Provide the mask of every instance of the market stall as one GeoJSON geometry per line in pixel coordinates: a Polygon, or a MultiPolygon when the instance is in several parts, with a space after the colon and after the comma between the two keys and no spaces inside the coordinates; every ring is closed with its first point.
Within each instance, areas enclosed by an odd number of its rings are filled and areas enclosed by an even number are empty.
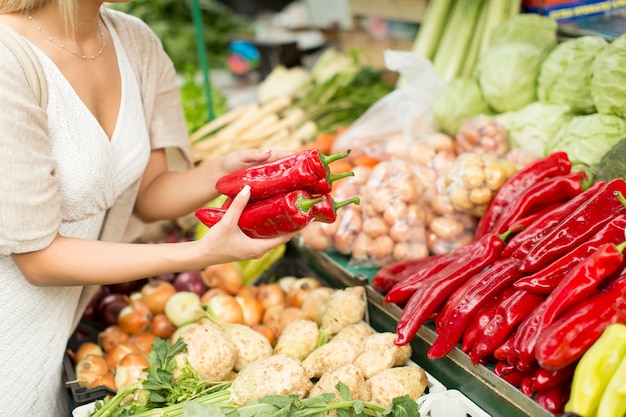
{"type": "Polygon", "coordinates": [[[590,20],[617,19],[619,5],[539,5],[534,2],[431,0],[423,9],[422,23],[409,51],[385,50],[383,70],[361,64],[357,58],[332,47],[322,51],[312,67],[276,65],[256,86],[256,100],[226,109],[190,132],[190,145],[196,165],[244,147],[288,149],[292,156],[227,175],[216,184],[222,197],[168,227],[166,241],[197,239],[219,221],[243,185],[251,186],[251,200],[238,223],[243,232],[258,239],[297,231],[292,241],[257,259],[145,279],[122,286],[105,286],[92,302],[68,347],[65,369],[76,417],[132,415],[322,415],[491,416],[625,416],[623,377],[626,365],[626,276],[623,255],[626,221],[626,185],[622,172],[626,131],[623,83],[624,35],[579,31],[590,20]],[[343,330],[358,328],[367,333],[355,342],[344,339],[343,330]],[[398,83],[389,83],[387,72],[394,72],[398,83]],[[192,402],[207,408],[192,410],[192,402]]]}

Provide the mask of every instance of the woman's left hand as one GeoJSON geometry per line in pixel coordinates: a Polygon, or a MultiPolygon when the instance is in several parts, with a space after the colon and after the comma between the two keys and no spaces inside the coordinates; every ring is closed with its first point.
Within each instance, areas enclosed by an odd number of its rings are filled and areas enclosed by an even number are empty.
{"type": "Polygon", "coordinates": [[[239,149],[241,150],[234,151],[221,158],[219,162],[220,169],[226,174],[236,171],[243,168],[264,163],[285,157],[291,154],[291,152],[278,150],[239,149]]]}

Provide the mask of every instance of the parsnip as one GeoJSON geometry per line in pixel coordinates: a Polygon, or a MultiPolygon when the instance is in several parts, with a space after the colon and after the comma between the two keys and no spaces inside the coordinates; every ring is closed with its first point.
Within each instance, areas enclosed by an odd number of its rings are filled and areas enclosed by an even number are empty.
{"type": "Polygon", "coordinates": [[[362,351],[360,347],[345,340],[334,341],[334,340],[319,347],[310,353],[302,362],[304,367],[311,370],[315,377],[319,378],[325,373],[333,371],[342,366],[353,363],[362,351]]]}
{"type": "Polygon", "coordinates": [[[318,343],[320,335],[318,325],[314,321],[306,319],[298,319],[286,326],[278,338],[274,350],[274,354],[284,354],[297,359],[302,360],[307,357],[310,353],[314,351],[318,343]]]}
{"type": "Polygon", "coordinates": [[[286,355],[273,355],[273,356],[253,362],[239,372],[232,382],[230,400],[234,406],[241,406],[268,395],[278,395],[295,394],[303,398],[308,394],[313,385],[310,380],[311,376],[307,372],[299,360],[286,355]]]}
{"type": "Polygon", "coordinates": [[[335,398],[331,401],[336,402],[343,401],[336,387],[337,383],[341,382],[349,388],[352,399],[357,400],[369,401],[371,397],[370,389],[360,369],[356,366],[352,364],[346,364],[336,369],[323,374],[310,391],[308,397],[314,397],[322,394],[329,393],[335,394],[335,398]]]}
{"type": "Polygon", "coordinates": [[[201,127],[192,134],[190,136],[189,140],[191,144],[193,144],[214,131],[227,125],[235,120],[247,111],[257,106],[255,103],[248,104],[237,107],[227,112],[221,116],[209,122],[201,127]]]}
{"type": "Polygon", "coordinates": [[[322,316],[321,326],[321,330],[330,337],[336,334],[341,330],[349,325],[360,322],[363,318],[366,310],[365,289],[361,286],[356,286],[334,291],[329,298],[324,312],[322,316]]]}
{"type": "Polygon", "coordinates": [[[428,380],[425,372],[420,366],[401,366],[387,369],[368,379],[366,383],[369,389],[371,396],[369,401],[387,409],[394,398],[408,395],[411,399],[415,400],[423,394],[427,386],[428,380]]]}
{"type": "Polygon", "coordinates": [[[228,323],[224,322],[219,325],[224,331],[228,335],[235,345],[237,352],[236,359],[233,367],[234,371],[240,371],[250,363],[260,359],[265,359],[273,354],[273,348],[268,339],[260,333],[254,330],[250,327],[246,325],[233,323],[228,323]]]}

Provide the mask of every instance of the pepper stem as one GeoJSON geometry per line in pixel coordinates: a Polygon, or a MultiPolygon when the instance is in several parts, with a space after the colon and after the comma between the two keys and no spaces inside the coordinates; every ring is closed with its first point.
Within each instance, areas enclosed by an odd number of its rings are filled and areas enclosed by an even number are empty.
{"type": "Polygon", "coordinates": [[[626,199],[623,194],[619,191],[615,191],[614,193],[618,199],[622,204],[622,205],[626,207],[626,199]]]}
{"type": "Polygon", "coordinates": [[[524,229],[524,225],[516,225],[498,236],[503,242],[505,242],[511,234],[521,230],[524,229]]]}
{"type": "Polygon", "coordinates": [[[618,251],[621,255],[623,252],[624,248],[626,248],[626,241],[618,245],[616,245],[617,252],[618,251]]]}
{"type": "Polygon", "coordinates": [[[351,150],[352,149],[347,149],[347,150],[343,152],[330,155],[326,155],[321,152],[319,152],[319,156],[321,161],[324,166],[328,166],[331,163],[335,161],[346,157],[350,154],[351,150]]]}
{"type": "Polygon", "coordinates": [[[346,171],[348,172],[338,173],[332,173],[328,174],[328,183],[332,183],[337,180],[351,176],[352,176],[356,175],[351,171],[346,171]]]}
{"type": "Polygon", "coordinates": [[[320,202],[326,198],[322,195],[321,197],[313,199],[302,198],[297,202],[297,206],[300,211],[305,213],[309,211],[313,206],[319,202],[320,202]]]}
{"type": "Polygon", "coordinates": [[[354,197],[340,202],[333,201],[333,206],[334,210],[336,210],[342,207],[352,203],[356,205],[360,205],[360,198],[357,196],[354,197]]]}

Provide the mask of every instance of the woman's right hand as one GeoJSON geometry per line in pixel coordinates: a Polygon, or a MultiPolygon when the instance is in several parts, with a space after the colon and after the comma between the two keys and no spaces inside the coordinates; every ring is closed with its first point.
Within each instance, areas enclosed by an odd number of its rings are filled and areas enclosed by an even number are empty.
{"type": "Polygon", "coordinates": [[[245,186],[242,190],[234,199],[221,220],[209,229],[199,242],[203,258],[207,260],[207,265],[228,262],[260,258],[268,251],[279,245],[288,242],[296,233],[282,235],[274,238],[261,239],[249,238],[238,226],[239,219],[250,197],[249,186],[245,186]]]}

